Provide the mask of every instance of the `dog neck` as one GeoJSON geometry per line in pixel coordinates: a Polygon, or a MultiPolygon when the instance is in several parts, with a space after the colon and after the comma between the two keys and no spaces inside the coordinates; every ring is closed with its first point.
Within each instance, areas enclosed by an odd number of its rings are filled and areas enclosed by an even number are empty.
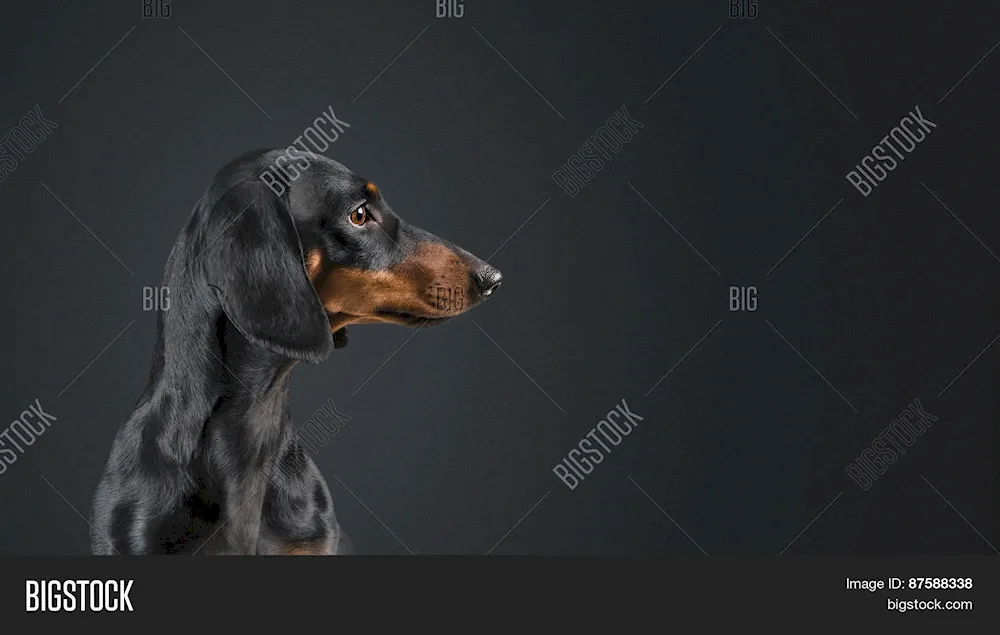
{"type": "MultiPolygon", "coordinates": [[[[146,444],[153,443],[152,450],[183,471],[190,472],[196,459],[208,460],[212,447],[221,446],[220,451],[240,463],[236,472],[250,474],[274,458],[287,434],[288,408],[287,398],[290,373],[296,362],[248,341],[218,307],[196,302],[175,301],[169,310],[160,313],[158,337],[148,384],[136,411],[157,410],[162,415],[153,418],[143,436],[146,444]],[[236,443],[241,451],[233,452],[236,443]]],[[[191,289],[175,289],[172,294],[192,293],[191,289]]]]}

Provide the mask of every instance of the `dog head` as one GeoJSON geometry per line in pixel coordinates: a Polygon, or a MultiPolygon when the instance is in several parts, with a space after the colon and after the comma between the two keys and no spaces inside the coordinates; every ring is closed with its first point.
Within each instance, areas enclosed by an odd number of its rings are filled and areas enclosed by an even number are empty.
{"type": "Polygon", "coordinates": [[[320,155],[290,150],[257,151],[238,158],[221,170],[206,196],[210,210],[208,224],[218,228],[219,235],[206,250],[205,275],[230,320],[249,340],[297,359],[314,362],[325,358],[333,345],[346,345],[343,328],[351,324],[386,323],[420,327],[440,324],[464,312],[491,296],[501,286],[501,272],[458,246],[404,221],[394,213],[377,186],[337,162],[320,155]]]}

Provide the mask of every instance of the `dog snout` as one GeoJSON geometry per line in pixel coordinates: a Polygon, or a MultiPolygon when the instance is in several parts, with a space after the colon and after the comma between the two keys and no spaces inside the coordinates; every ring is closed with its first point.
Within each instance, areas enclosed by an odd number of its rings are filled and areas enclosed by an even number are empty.
{"type": "Polygon", "coordinates": [[[476,290],[483,299],[490,297],[501,285],[502,281],[502,275],[499,270],[486,263],[482,263],[473,275],[476,290]]]}

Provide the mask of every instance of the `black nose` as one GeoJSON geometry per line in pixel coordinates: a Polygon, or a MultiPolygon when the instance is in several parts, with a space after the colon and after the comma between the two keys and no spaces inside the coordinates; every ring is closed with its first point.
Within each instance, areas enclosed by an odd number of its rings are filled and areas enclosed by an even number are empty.
{"type": "Polygon", "coordinates": [[[491,296],[501,285],[502,281],[502,275],[500,271],[489,265],[484,263],[476,273],[474,277],[480,296],[484,298],[491,296]]]}

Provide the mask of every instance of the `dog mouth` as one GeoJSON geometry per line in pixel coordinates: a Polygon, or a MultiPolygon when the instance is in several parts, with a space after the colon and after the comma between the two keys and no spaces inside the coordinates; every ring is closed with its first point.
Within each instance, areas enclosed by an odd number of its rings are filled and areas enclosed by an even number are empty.
{"type": "Polygon", "coordinates": [[[423,327],[435,326],[446,322],[452,319],[452,316],[440,317],[424,316],[402,311],[392,310],[380,310],[375,311],[375,316],[404,326],[423,327]]]}

